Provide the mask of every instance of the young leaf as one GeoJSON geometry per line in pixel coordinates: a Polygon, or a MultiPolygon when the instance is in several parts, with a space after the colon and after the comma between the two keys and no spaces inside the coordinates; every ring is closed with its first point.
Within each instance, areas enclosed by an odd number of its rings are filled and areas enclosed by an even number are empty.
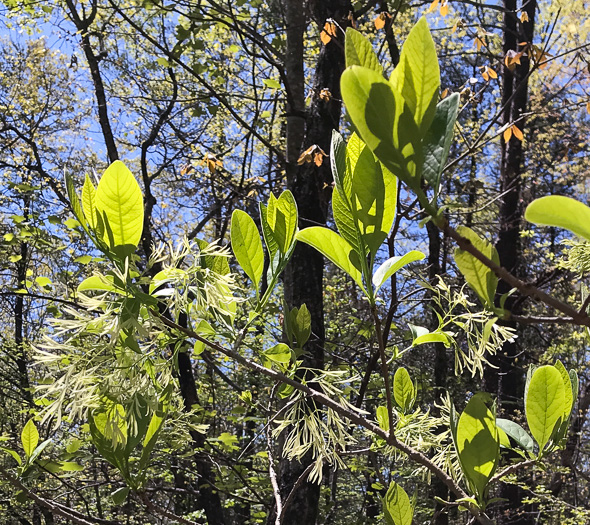
{"type": "Polygon", "coordinates": [[[359,286],[364,291],[362,279],[362,274],[360,270],[360,262],[358,256],[349,243],[332,230],[324,227],[315,226],[304,229],[298,232],[296,236],[297,240],[310,245],[319,251],[337,266],[348,274],[359,286]]]}
{"type": "Polygon", "coordinates": [[[378,58],[369,40],[353,28],[349,27],[346,29],[345,44],[345,57],[346,67],[356,65],[368,68],[382,74],[383,70],[378,58]]]}
{"type": "Polygon", "coordinates": [[[572,385],[570,377],[568,372],[564,366],[561,361],[557,360],[554,366],[559,372],[562,378],[564,386],[564,407],[563,420],[565,423],[569,419],[573,406],[573,396],[572,385]]]}
{"type": "Polygon", "coordinates": [[[404,413],[407,413],[412,407],[416,394],[414,385],[408,372],[404,367],[399,367],[394,376],[393,393],[396,404],[401,408],[404,413]]]}
{"type": "MultiPolygon", "coordinates": [[[[467,252],[457,248],[454,254],[455,261],[458,268],[465,278],[470,286],[476,293],[484,305],[490,308],[494,308],[494,297],[498,283],[498,279],[491,269],[467,252]]],[[[465,226],[461,226],[457,229],[460,235],[470,240],[473,245],[483,254],[493,261],[499,264],[499,259],[497,251],[493,245],[486,240],[479,237],[474,231],[465,226]]]]}
{"type": "Polygon", "coordinates": [[[426,20],[423,16],[410,32],[407,39],[403,45],[399,63],[392,73],[390,81],[396,90],[400,91],[414,117],[414,120],[419,128],[422,138],[426,133],[434,117],[440,84],[440,71],[435,46],[426,20]]]}
{"type": "Polygon", "coordinates": [[[87,227],[86,223],[84,219],[84,215],[80,201],[76,192],[75,186],[72,177],[66,172],[64,172],[65,183],[69,201],[73,212],[77,220],[82,224],[83,228],[87,231],[87,227]]]}
{"type": "Polygon", "coordinates": [[[425,179],[434,190],[435,198],[438,194],[440,183],[441,175],[446,162],[452,141],[454,126],[458,115],[459,99],[459,94],[453,94],[438,103],[433,120],[426,134],[424,141],[424,159],[423,174],[425,179]]]}
{"type": "Polygon", "coordinates": [[[396,176],[411,186],[418,186],[418,181],[414,180],[417,165],[422,166],[421,138],[418,129],[401,93],[393,88],[380,74],[372,70],[358,66],[352,66],[344,71],[341,78],[341,86],[342,96],[351,119],[363,140],[385,166],[396,176]]]}
{"type": "Polygon", "coordinates": [[[97,226],[96,196],[96,190],[88,174],[86,174],[84,185],[82,191],[82,203],[84,215],[90,227],[94,230],[97,226]]]}
{"type": "Polygon", "coordinates": [[[336,188],[342,192],[343,194],[348,196],[344,188],[345,186],[344,181],[347,174],[347,148],[343,138],[336,130],[333,130],[332,135],[330,154],[331,171],[336,185],[336,188]]]}
{"type": "Polygon", "coordinates": [[[111,497],[113,501],[114,504],[118,506],[123,504],[127,498],[130,490],[129,487],[120,487],[120,488],[116,490],[111,493],[111,497]]]}
{"type": "Polygon", "coordinates": [[[21,441],[23,449],[27,458],[30,458],[33,453],[37,447],[39,440],[39,434],[33,419],[29,419],[29,420],[25,425],[21,433],[21,441]]]}
{"type": "Polygon", "coordinates": [[[425,255],[419,251],[413,250],[402,256],[393,257],[387,260],[383,263],[381,265],[374,274],[372,279],[375,290],[375,294],[383,284],[395,273],[400,269],[410,263],[424,259],[425,255]]]}
{"type": "Polygon", "coordinates": [[[335,187],[332,194],[332,205],[334,220],[341,235],[353,248],[358,253],[367,253],[359,227],[358,222],[354,217],[350,202],[343,195],[339,188],[335,187]]]}
{"type": "Polygon", "coordinates": [[[262,352],[262,355],[266,358],[274,362],[284,364],[288,364],[291,360],[292,353],[290,348],[286,344],[282,343],[279,343],[274,346],[262,352]]]}
{"type": "Polygon", "coordinates": [[[497,427],[501,429],[519,445],[523,449],[529,452],[533,452],[534,446],[534,442],[531,436],[518,424],[509,420],[497,417],[496,422],[497,427]]]}
{"type": "Polygon", "coordinates": [[[309,338],[311,334],[311,315],[305,303],[299,308],[293,308],[290,313],[290,326],[298,347],[302,348],[309,338]]]}
{"type": "Polygon", "coordinates": [[[585,239],[590,241],[590,207],[572,198],[563,196],[546,196],[535,200],[529,204],[525,212],[525,219],[533,224],[564,228],[585,239]]]}
{"type": "Polygon", "coordinates": [[[525,402],[526,417],[531,433],[538,444],[540,453],[552,436],[557,425],[563,418],[565,403],[565,390],[563,381],[560,373],[554,366],[546,365],[536,369],[531,378],[525,402]]]}
{"type": "Polygon", "coordinates": [[[126,256],[135,251],[142,236],[144,215],[142,192],[134,176],[122,161],[115,161],[105,171],[97,187],[95,196],[97,216],[103,219],[105,231],[103,235],[104,240],[114,252],[121,256],[126,256]]]}
{"type": "Polygon", "coordinates": [[[282,254],[286,254],[292,245],[297,228],[298,216],[296,203],[292,193],[288,190],[284,190],[277,200],[271,193],[266,211],[266,218],[274,239],[278,247],[282,254]]]}
{"type": "MultiPolygon", "coordinates": [[[[261,202],[259,204],[259,210],[263,234],[264,239],[267,249],[271,263],[276,259],[275,255],[278,253],[279,249],[278,245],[275,239],[272,231],[268,222],[268,207],[261,202]]],[[[271,266],[272,269],[272,263],[271,266]]]]}
{"type": "Polygon", "coordinates": [[[413,518],[413,509],[408,496],[404,489],[396,483],[392,481],[383,500],[383,507],[385,520],[388,525],[411,525],[413,518]]]}
{"type": "Polygon", "coordinates": [[[389,418],[388,414],[387,407],[383,406],[379,406],[376,410],[376,417],[380,428],[386,431],[389,431],[389,418]]]}
{"type": "Polygon", "coordinates": [[[232,216],[230,233],[232,249],[237,260],[240,265],[249,278],[253,281],[254,285],[257,290],[262,276],[264,263],[264,257],[262,249],[262,244],[258,230],[252,218],[246,213],[240,210],[234,210],[232,216]]]}
{"type": "Polygon", "coordinates": [[[380,164],[368,147],[365,147],[359,156],[355,165],[352,180],[351,194],[350,202],[352,206],[352,215],[356,218],[359,230],[362,236],[364,245],[368,248],[374,258],[379,248],[391,230],[395,217],[397,194],[397,182],[395,176],[380,164]]]}
{"type": "Polygon", "coordinates": [[[480,501],[483,499],[488,481],[492,476],[497,466],[499,457],[499,439],[495,420],[495,416],[489,407],[491,400],[489,394],[477,393],[468,402],[458,422],[456,442],[457,450],[463,472],[466,478],[480,501]]]}

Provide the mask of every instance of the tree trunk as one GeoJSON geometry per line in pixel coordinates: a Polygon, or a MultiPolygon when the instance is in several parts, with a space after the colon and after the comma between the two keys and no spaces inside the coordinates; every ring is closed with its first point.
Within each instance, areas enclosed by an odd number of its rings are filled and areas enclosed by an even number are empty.
{"type": "MultiPolygon", "coordinates": [[[[521,204],[522,188],[522,173],[524,168],[523,143],[513,135],[506,142],[502,136],[501,142],[502,152],[500,178],[500,192],[503,196],[500,204],[498,241],[496,245],[501,265],[518,277],[524,277],[523,251],[520,239],[520,227],[523,216],[523,209],[521,204]]],[[[515,359],[521,351],[517,342],[507,342],[492,362],[498,368],[488,368],[485,377],[485,389],[497,395],[503,402],[502,409],[508,413],[513,413],[522,399],[524,391],[524,362],[520,359],[519,366],[515,366],[515,359]]],[[[512,70],[505,65],[503,69],[503,125],[515,124],[521,131],[525,131],[525,115],[528,99],[528,78],[530,67],[529,56],[522,55],[521,63],[512,70]]],[[[516,0],[504,0],[503,52],[505,56],[510,52],[518,52],[521,42],[533,42],[535,14],[537,4],[535,0],[523,2],[522,11],[527,13],[529,21],[520,22],[517,17],[518,8],[516,0]]],[[[535,522],[531,509],[524,509],[521,502],[525,493],[515,485],[502,485],[500,496],[509,500],[498,516],[498,523],[506,524],[511,523],[526,524],[535,522]]],[[[506,301],[505,308],[516,314],[519,310],[518,297],[514,295],[506,301]]],[[[498,296],[509,292],[510,286],[501,280],[498,287],[498,296]]]]}
{"type": "MultiPolygon", "coordinates": [[[[339,28],[329,44],[322,46],[315,70],[310,107],[306,110],[305,105],[303,57],[303,36],[306,24],[304,5],[302,1],[289,0],[284,2],[287,27],[287,50],[285,66],[288,84],[287,133],[287,183],[297,202],[300,220],[300,228],[326,223],[331,195],[332,176],[328,159],[324,158],[320,167],[311,162],[298,166],[297,161],[302,151],[314,145],[319,146],[325,153],[329,152],[332,130],[338,128],[341,114],[340,77],[345,65],[343,48],[344,36],[339,28]],[[329,101],[319,97],[319,92],[326,88],[329,93],[329,101]]],[[[321,369],[324,365],[324,346],[325,336],[323,298],[323,276],[324,260],[321,254],[307,245],[299,242],[285,273],[284,289],[287,305],[291,308],[305,304],[310,311],[312,335],[305,349],[303,367],[321,369]]],[[[317,520],[320,490],[320,485],[305,481],[300,484],[284,514],[283,525],[312,524],[317,520]]],[[[349,0],[317,0],[308,4],[314,20],[322,28],[327,19],[333,19],[340,27],[345,28],[352,8],[349,0]]],[[[300,462],[281,460],[279,466],[279,486],[283,502],[288,497],[294,485],[310,464],[311,456],[300,462]]]]}

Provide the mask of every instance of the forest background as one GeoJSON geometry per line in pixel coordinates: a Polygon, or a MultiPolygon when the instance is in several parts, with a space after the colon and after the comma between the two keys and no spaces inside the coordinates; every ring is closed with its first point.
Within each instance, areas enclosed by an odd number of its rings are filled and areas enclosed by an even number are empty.
{"type": "MultiPolygon", "coordinates": [[[[69,319],[80,305],[78,285],[106,264],[74,217],[63,178],[67,171],[80,191],[87,175],[94,181],[114,161],[123,159],[139,181],[145,199],[138,267],[145,269],[165,245],[182,240],[229,245],[231,213],[238,208],[257,218],[259,202],[290,188],[299,207],[300,227],[334,224],[330,203],[333,186],[330,153],[333,129],[348,137],[352,128],[341,101],[340,78],[345,67],[344,31],[352,26],[370,39],[387,73],[398,64],[403,43],[419,16],[426,15],[439,54],[442,99],[460,93],[460,111],[440,193],[448,222],[468,226],[495,245],[501,265],[519,278],[584,311],[588,305],[584,276],[590,269],[583,245],[561,230],[534,227],[522,219],[527,204],[544,195],[568,195],[584,201],[587,190],[590,81],[588,2],[367,1],[323,0],[180,1],[176,2],[102,0],[43,2],[3,1],[0,67],[0,323],[0,428],[6,449],[22,450],[21,433],[32,416],[46,446],[37,468],[18,478],[12,454],[0,458],[0,523],[172,523],[176,521],[203,523],[378,523],[382,518],[381,499],[393,479],[415,496],[415,523],[464,523],[468,519],[451,504],[447,487],[412,463],[358,432],[354,446],[347,442],[337,460],[318,463],[311,448],[297,460],[281,457],[287,433],[275,431],[284,405],[275,382],[202,345],[177,348],[172,376],[171,410],[150,463],[147,488],[140,498],[126,490],[123,478],[92,443],[88,414],[97,402],[88,392],[107,381],[104,370],[79,354],[61,355],[43,337],[57,335],[50,318],[69,319]],[[79,374],[75,389],[57,390],[74,366],[79,374]]],[[[248,349],[267,349],[286,340],[285,317],[305,303],[311,332],[300,357],[304,365],[342,383],[346,402],[372,415],[384,403],[375,335],[380,330],[392,352],[413,346],[421,330],[448,333],[412,348],[395,361],[413,377],[421,412],[406,420],[409,435],[427,422],[426,414],[445,419],[445,391],[461,410],[472,393],[483,389],[497,397],[498,413],[523,420],[523,394],[528,366],[560,361],[579,372],[580,390],[565,448],[494,488],[502,500],[491,510],[495,523],[587,523],[590,474],[587,412],[590,405],[587,330],[516,291],[503,304],[513,314],[497,322],[517,335],[475,352],[468,336],[479,300],[465,284],[452,258],[456,244],[427,219],[413,193],[399,184],[395,224],[377,257],[381,260],[420,249],[427,257],[393,276],[378,307],[380,326],[352,280],[311,247],[299,243],[258,324],[245,334],[248,349]],[[447,319],[445,297],[456,297],[456,312],[447,319]]],[[[441,450],[451,442],[440,426],[427,434],[441,450]]],[[[235,284],[246,302],[255,294],[241,273],[235,284]]],[[[513,287],[500,280],[498,298],[513,287]]],[[[232,322],[246,324],[247,307],[232,322]]],[[[222,342],[231,336],[213,332],[222,342]]]]}

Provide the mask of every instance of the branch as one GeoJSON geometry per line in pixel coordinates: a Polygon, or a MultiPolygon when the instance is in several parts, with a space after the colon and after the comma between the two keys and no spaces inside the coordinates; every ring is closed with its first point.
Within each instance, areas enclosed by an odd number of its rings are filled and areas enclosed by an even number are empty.
{"type": "MultiPolygon", "coordinates": [[[[0,466],[0,474],[11,484],[18,489],[22,491],[32,500],[39,505],[49,510],[54,514],[67,519],[76,525],[91,525],[104,524],[105,520],[88,517],[83,517],[76,511],[70,508],[46,499],[40,496],[21,483],[21,481],[0,466]]],[[[119,525],[119,522],[110,522],[106,521],[106,523],[110,523],[114,525],[119,525]]]]}
{"type": "Polygon", "coordinates": [[[520,469],[536,464],[536,460],[528,460],[523,462],[514,464],[507,467],[503,470],[498,473],[489,480],[489,484],[493,483],[500,480],[504,477],[515,472],[520,469]]]}
{"type": "MultiPolygon", "coordinates": [[[[555,298],[531,284],[523,281],[514,276],[507,270],[484,255],[472,244],[470,240],[462,236],[453,228],[449,224],[445,218],[440,218],[435,221],[438,227],[446,234],[454,240],[460,248],[473,256],[494,272],[497,277],[503,280],[514,288],[518,289],[522,295],[533,297],[563,313],[567,316],[571,317],[573,323],[578,325],[590,327],[590,316],[584,312],[581,312],[565,303],[555,298]]],[[[437,216],[435,211],[433,216],[437,216]]]]}
{"type": "Polygon", "coordinates": [[[356,411],[341,405],[336,401],[323,393],[315,390],[305,384],[259,364],[245,357],[235,350],[223,347],[217,343],[208,340],[191,330],[183,327],[164,317],[156,311],[151,310],[152,314],[159,319],[165,325],[203,343],[212,349],[223,354],[244,366],[261,374],[293,387],[315,401],[333,410],[340,415],[384,440],[388,444],[399,450],[419,464],[426,468],[437,477],[459,498],[464,498],[468,496],[459,485],[444,471],[430,460],[427,456],[404,443],[399,441],[394,435],[382,429],[362,416],[356,411]]]}

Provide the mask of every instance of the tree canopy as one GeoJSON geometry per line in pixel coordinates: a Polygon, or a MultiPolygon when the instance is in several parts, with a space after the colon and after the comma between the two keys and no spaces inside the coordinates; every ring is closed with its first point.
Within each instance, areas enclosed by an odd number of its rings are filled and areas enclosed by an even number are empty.
{"type": "Polygon", "coordinates": [[[585,2],[273,0],[57,0],[50,2],[3,0],[0,64],[0,305],[0,514],[5,524],[254,524],[583,523],[590,519],[588,449],[590,296],[586,282],[590,249],[586,180],[590,110],[589,27],[585,2]]]}

